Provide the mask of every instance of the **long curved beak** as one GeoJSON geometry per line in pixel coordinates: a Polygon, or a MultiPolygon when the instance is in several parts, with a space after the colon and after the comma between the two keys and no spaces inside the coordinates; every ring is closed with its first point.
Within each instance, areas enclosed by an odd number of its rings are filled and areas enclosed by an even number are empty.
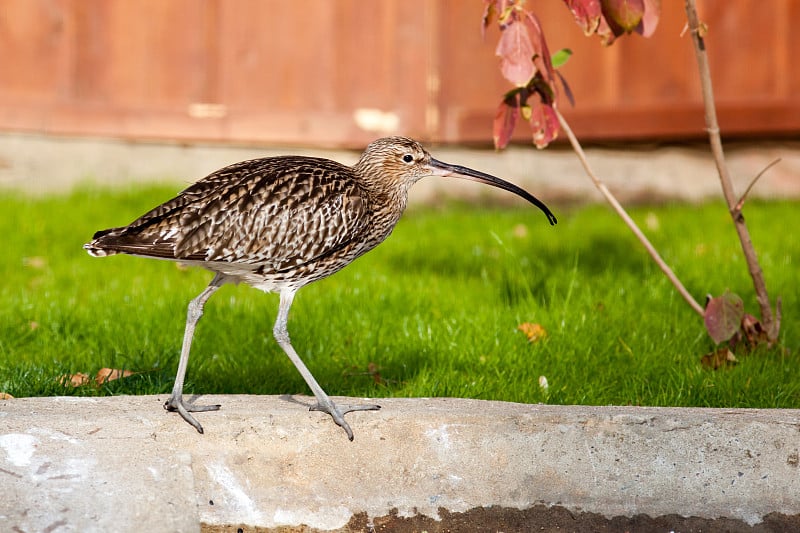
{"type": "Polygon", "coordinates": [[[428,169],[432,175],[444,177],[455,177],[469,180],[493,186],[513,193],[523,198],[537,207],[545,213],[551,225],[555,225],[557,221],[556,217],[544,203],[523,189],[511,183],[491,175],[487,174],[465,167],[457,165],[453,165],[431,158],[429,159],[428,169]]]}

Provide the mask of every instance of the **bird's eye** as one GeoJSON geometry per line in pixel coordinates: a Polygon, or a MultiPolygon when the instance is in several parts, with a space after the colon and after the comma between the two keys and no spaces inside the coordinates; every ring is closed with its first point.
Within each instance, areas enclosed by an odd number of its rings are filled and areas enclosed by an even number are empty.
{"type": "Polygon", "coordinates": [[[409,154],[405,154],[404,156],[403,154],[402,160],[406,163],[411,163],[415,160],[414,159],[413,155],[409,154]]]}

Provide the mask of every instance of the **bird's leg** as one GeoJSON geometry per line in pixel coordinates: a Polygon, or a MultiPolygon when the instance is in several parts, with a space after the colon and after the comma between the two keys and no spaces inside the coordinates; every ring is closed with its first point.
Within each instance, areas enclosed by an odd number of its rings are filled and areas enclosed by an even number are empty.
{"type": "Polygon", "coordinates": [[[183,388],[194,332],[197,324],[203,313],[204,305],[214,292],[219,289],[224,282],[223,276],[217,274],[210,283],[197,297],[190,301],[187,312],[187,318],[179,363],[175,381],[171,396],[164,404],[164,408],[169,411],[177,411],[185,421],[192,425],[199,433],[203,434],[203,429],[200,423],[188,413],[217,410],[221,405],[212,405],[198,406],[183,400],[183,388]]]}
{"type": "Polygon", "coordinates": [[[292,347],[287,329],[288,315],[295,294],[295,290],[283,290],[280,294],[279,310],[273,331],[275,339],[293,363],[316,397],[317,404],[311,407],[310,410],[324,412],[330,415],[336,424],[343,428],[351,442],[354,437],[352,430],[344,419],[344,414],[352,411],[371,410],[381,409],[379,405],[349,405],[337,406],[324,391],[292,347]]]}

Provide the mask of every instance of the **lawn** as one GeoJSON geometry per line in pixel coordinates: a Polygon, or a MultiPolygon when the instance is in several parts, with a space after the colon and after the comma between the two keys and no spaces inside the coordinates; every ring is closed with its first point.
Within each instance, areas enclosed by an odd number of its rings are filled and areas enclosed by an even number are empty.
{"type": "MultiPolygon", "coordinates": [[[[513,207],[452,205],[410,209],[387,242],[335,275],[300,290],[288,322],[293,344],[329,395],[376,396],[451,396],[524,402],[736,407],[800,407],[800,295],[797,275],[800,241],[786,221],[797,220],[798,202],[761,202],[746,206],[746,214],[772,296],[783,296],[782,348],[738,355],[739,364],[715,372],[701,366],[700,358],[715,348],[699,321],[617,218],[604,207],[555,208],[560,224],[551,228],[538,210],[516,202],[513,207]],[[531,343],[517,327],[524,323],[539,324],[546,332],[546,338],[531,343]],[[548,388],[540,387],[540,376],[546,377],[548,388]]],[[[81,248],[95,230],[127,223],[177,191],[161,187],[126,191],[79,190],[68,196],[34,198],[5,194],[0,196],[3,282],[0,288],[0,391],[16,396],[124,394],[165,394],[171,391],[188,302],[205,287],[212,274],[200,269],[182,269],[169,262],[130,257],[91,258],[81,248]],[[82,372],[93,374],[102,367],[130,369],[138,374],[99,386],[64,387],[58,376],[82,372]]],[[[185,391],[198,393],[311,394],[271,336],[278,298],[244,286],[225,286],[210,300],[196,334],[185,391]]],[[[675,205],[638,207],[631,213],[697,299],[729,289],[743,296],[747,310],[757,315],[752,286],[727,213],[720,204],[696,206],[675,205]]]]}

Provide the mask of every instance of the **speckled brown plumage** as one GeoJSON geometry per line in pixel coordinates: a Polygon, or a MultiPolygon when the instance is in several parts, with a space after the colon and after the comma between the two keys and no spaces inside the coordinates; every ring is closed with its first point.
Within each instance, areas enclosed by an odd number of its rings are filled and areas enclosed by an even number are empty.
{"type": "Polygon", "coordinates": [[[376,232],[371,222],[380,208],[375,197],[357,181],[349,179],[352,169],[325,159],[278,157],[243,162],[227,167],[192,185],[174,199],[152,210],[127,226],[97,233],[90,249],[97,254],[124,253],[169,259],[204,265],[210,269],[260,285],[273,282],[276,289],[287,283],[296,287],[331,274],[383,240],[390,229],[376,232]]]}
{"type": "Polygon", "coordinates": [[[342,415],[351,410],[374,409],[378,406],[352,406],[341,410],[327,397],[292,348],[286,329],[288,313],[295,292],[304,285],[332,274],[379,244],[390,234],[406,206],[408,188],[422,177],[431,175],[461,177],[503,188],[523,197],[543,210],[553,225],[556,219],[546,206],[527,192],[497,178],[469,169],[436,161],[415,140],[399,137],[389,137],[372,142],[353,168],[321,158],[289,156],[258,159],[236,163],[211,174],[187,188],[174,198],[146,213],[126,226],[99,231],[85,247],[90,254],[99,257],[121,253],[176,261],[202,266],[216,273],[209,287],[190,303],[178,373],[172,395],[165,407],[176,410],[202,433],[202,428],[188,411],[214,410],[219,406],[196,406],[182,400],[182,386],[195,326],[209,297],[225,282],[244,282],[262,290],[281,293],[281,303],[274,330],[276,339],[298,368],[317,398],[316,408],[330,414],[352,440],[352,433],[342,415]]]}

